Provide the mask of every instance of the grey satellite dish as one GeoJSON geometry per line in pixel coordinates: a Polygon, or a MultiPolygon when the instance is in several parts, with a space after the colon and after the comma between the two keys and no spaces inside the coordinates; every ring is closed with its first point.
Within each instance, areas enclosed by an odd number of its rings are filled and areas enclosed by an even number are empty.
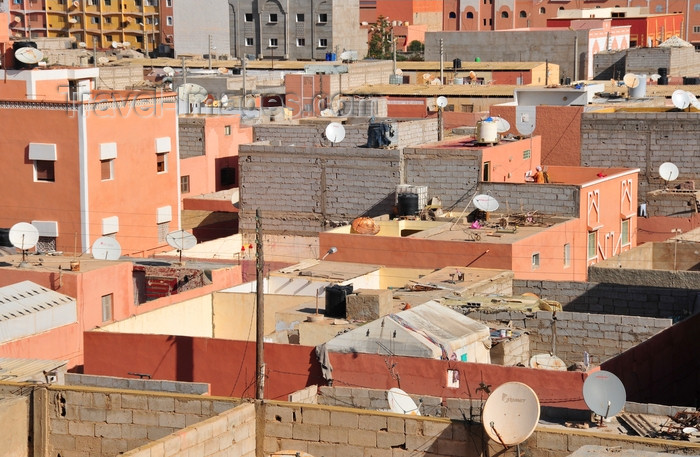
{"type": "Polygon", "coordinates": [[[490,438],[506,447],[519,444],[528,439],[534,431],[540,416],[540,404],[536,393],[527,385],[517,382],[508,382],[496,388],[489,396],[483,408],[482,417],[482,423],[485,431],[490,438]]]}
{"type": "Polygon", "coordinates": [[[673,105],[677,108],[682,110],[687,109],[690,105],[691,101],[688,97],[686,91],[681,90],[677,90],[672,93],[672,99],[673,105]]]}
{"type": "Polygon", "coordinates": [[[336,122],[332,122],[327,125],[325,131],[325,135],[327,139],[333,143],[338,143],[342,141],[345,137],[345,130],[344,126],[340,123],[336,122]]]}
{"type": "Polygon", "coordinates": [[[167,66],[163,68],[163,72],[168,76],[174,76],[175,72],[173,68],[168,66],[167,66]]]}
{"type": "Polygon", "coordinates": [[[486,212],[492,212],[498,209],[499,205],[498,201],[494,198],[488,195],[481,194],[474,197],[473,200],[474,206],[480,210],[486,212]]]}
{"type": "Polygon", "coordinates": [[[624,84],[629,88],[635,88],[639,86],[640,82],[638,75],[630,73],[624,75],[623,80],[624,84]]]}
{"type": "Polygon", "coordinates": [[[447,106],[448,102],[447,98],[444,96],[439,96],[436,100],[436,104],[439,108],[443,108],[447,106]]]}
{"type": "Polygon", "coordinates": [[[500,117],[492,117],[494,118],[492,119],[496,121],[497,128],[497,132],[500,133],[504,133],[511,129],[510,123],[506,120],[500,117]]]}
{"type": "Polygon", "coordinates": [[[183,230],[180,230],[171,232],[166,235],[166,241],[168,244],[179,252],[179,260],[182,264],[182,251],[193,248],[197,243],[196,237],[192,234],[183,230]]]}
{"type": "Polygon", "coordinates": [[[612,373],[603,370],[592,373],[588,376],[583,385],[583,395],[585,403],[592,411],[603,419],[615,416],[623,409],[626,399],[626,392],[624,386],[618,377],[612,373]]]}
{"type": "Polygon", "coordinates": [[[659,167],[659,176],[667,182],[673,181],[677,179],[679,175],[679,171],[676,165],[670,162],[664,162],[659,167]]]}
{"type": "Polygon", "coordinates": [[[525,136],[530,135],[534,132],[536,123],[536,106],[516,106],[516,129],[520,134],[525,136]]]}
{"type": "Polygon", "coordinates": [[[22,254],[22,264],[24,264],[26,255],[26,251],[36,246],[39,239],[39,234],[38,229],[31,224],[24,222],[15,223],[10,229],[9,234],[9,242],[15,247],[21,250],[22,254]]]}
{"type": "Polygon", "coordinates": [[[115,238],[104,236],[97,239],[92,246],[92,255],[94,259],[103,260],[118,260],[121,255],[121,247],[119,242],[115,238]]]}
{"type": "Polygon", "coordinates": [[[192,103],[200,103],[206,98],[208,94],[207,90],[203,87],[197,84],[190,83],[186,83],[178,87],[178,95],[179,99],[185,102],[192,103]]]}
{"type": "Polygon", "coordinates": [[[409,395],[401,389],[397,388],[391,388],[387,393],[387,398],[389,405],[391,411],[398,414],[417,415],[421,415],[418,407],[409,395]]]}
{"type": "Polygon", "coordinates": [[[19,61],[26,64],[38,64],[44,57],[42,52],[38,49],[31,47],[24,47],[17,49],[14,53],[14,57],[19,61]]]}

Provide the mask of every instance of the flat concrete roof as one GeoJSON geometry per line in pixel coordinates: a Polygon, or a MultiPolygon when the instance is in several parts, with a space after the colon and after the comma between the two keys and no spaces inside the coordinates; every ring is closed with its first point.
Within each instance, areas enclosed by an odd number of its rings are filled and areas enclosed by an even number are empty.
{"type": "Polygon", "coordinates": [[[510,85],[452,85],[400,84],[378,84],[374,85],[366,85],[350,90],[343,90],[343,94],[348,95],[377,95],[427,97],[446,96],[477,97],[496,97],[513,98],[515,88],[521,88],[524,86],[510,85]]]}
{"type": "Polygon", "coordinates": [[[293,278],[304,277],[309,277],[332,280],[333,281],[348,281],[371,273],[378,270],[382,267],[378,265],[369,265],[356,263],[338,262],[310,259],[289,267],[270,273],[271,276],[280,276],[293,278]]]}

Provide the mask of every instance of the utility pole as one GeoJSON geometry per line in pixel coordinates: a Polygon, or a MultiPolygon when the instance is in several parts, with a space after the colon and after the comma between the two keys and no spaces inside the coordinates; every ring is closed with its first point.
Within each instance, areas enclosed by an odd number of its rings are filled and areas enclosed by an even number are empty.
{"type": "Polygon", "coordinates": [[[263,292],[264,286],[264,266],[262,236],[262,224],[261,211],[258,207],[256,210],[256,399],[261,401],[264,397],[264,384],[265,374],[264,351],[263,341],[264,339],[264,296],[263,292]]]}
{"type": "Polygon", "coordinates": [[[397,64],[396,45],[393,28],[392,27],[391,34],[392,49],[393,57],[393,75],[396,75],[397,64]]]}
{"type": "Polygon", "coordinates": [[[444,61],[444,46],[443,39],[440,39],[440,83],[443,83],[444,61]]]}
{"type": "Polygon", "coordinates": [[[212,35],[209,35],[208,38],[208,69],[211,70],[212,70],[212,35]]]}

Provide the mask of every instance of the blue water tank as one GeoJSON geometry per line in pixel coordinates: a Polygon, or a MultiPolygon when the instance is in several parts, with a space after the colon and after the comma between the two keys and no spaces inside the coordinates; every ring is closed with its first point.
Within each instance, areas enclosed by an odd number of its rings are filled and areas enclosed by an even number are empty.
{"type": "Polygon", "coordinates": [[[326,61],[336,61],[336,53],[330,52],[328,53],[326,53],[326,61]]]}

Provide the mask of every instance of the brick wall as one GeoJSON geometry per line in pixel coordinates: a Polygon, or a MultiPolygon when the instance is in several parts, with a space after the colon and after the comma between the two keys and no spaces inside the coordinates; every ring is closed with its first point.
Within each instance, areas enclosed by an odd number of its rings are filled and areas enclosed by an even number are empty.
{"type": "Polygon", "coordinates": [[[186,117],[180,116],[178,120],[179,150],[179,155],[180,159],[205,155],[205,118],[200,118],[186,117]]]}
{"type": "Polygon", "coordinates": [[[607,283],[542,281],[524,280],[513,280],[513,294],[521,294],[527,292],[533,292],[543,298],[555,300],[561,303],[566,311],[600,314],[611,314],[629,316],[636,316],[679,319],[692,314],[700,290],[671,288],[656,286],[641,286],[607,283]]]}

